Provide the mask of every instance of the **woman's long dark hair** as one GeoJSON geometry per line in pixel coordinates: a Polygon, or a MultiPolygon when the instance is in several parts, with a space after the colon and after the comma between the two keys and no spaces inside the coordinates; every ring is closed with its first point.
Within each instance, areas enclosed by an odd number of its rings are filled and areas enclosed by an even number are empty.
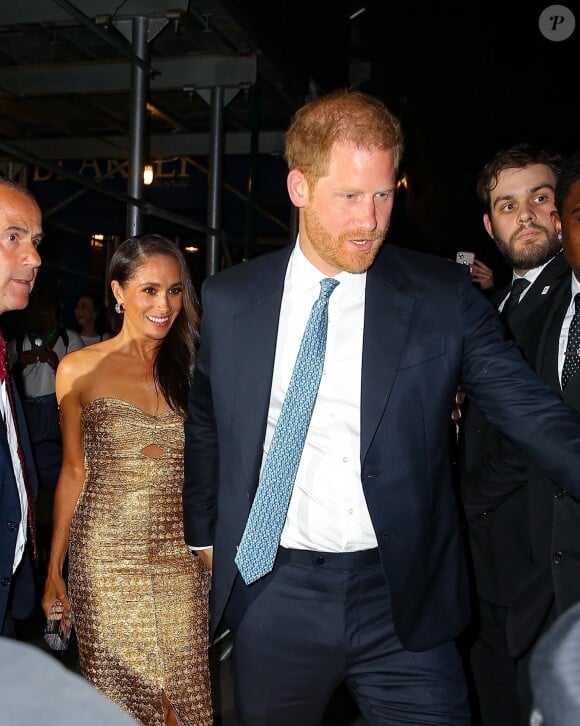
{"type": "Polygon", "coordinates": [[[181,275],[182,295],[182,308],[166,337],[161,342],[154,366],[154,379],[172,409],[186,416],[188,392],[199,342],[200,316],[200,307],[199,300],[192,283],[190,273],[185,258],[175,243],[166,237],[156,234],[146,234],[127,239],[120,245],[112,256],[109,268],[109,282],[116,280],[123,288],[134,276],[138,268],[153,256],[165,255],[173,258],[178,263],[181,275]]]}

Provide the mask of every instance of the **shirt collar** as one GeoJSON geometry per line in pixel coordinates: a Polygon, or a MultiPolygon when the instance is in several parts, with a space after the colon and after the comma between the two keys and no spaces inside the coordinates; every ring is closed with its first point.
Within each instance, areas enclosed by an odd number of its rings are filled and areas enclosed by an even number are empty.
{"type": "Polygon", "coordinates": [[[512,280],[512,284],[516,279],[521,278],[525,279],[532,283],[534,282],[543,270],[554,258],[553,257],[545,263],[535,268],[529,270],[522,276],[517,275],[513,273],[512,280]]]}
{"type": "MultiPolygon", "coordinates": [[[[286,279],[286,283],[289,289],[298,293],[304,293],[316,287],[318,291],[320,281],[327,277],[308,260],[301,249],[298,236],[290,259],[286,279]]],[[[366,273],[351,273],[343,271],[334,277],[340,282],[339,288],[342,294],[347,293],[363,298],[366,284],[366,273]]]]}

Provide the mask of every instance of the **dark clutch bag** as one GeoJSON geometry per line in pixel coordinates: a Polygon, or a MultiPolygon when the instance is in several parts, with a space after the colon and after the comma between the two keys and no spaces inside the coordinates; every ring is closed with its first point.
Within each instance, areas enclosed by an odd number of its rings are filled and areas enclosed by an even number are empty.
{"type": "Polygon", "coordinates": [[[44,639],[51,649],[57,651],[65,651],[68,647],[69,642],[72,629],[72,619],[70,611],[65,612],[61,602],[58,600],[52,604],[44,632],[44,639]]]}

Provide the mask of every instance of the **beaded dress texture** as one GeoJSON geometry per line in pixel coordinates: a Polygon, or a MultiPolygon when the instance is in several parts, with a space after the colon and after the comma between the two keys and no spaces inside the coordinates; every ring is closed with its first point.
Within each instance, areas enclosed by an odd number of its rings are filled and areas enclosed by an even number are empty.
{"type": "Polygon", "coordinates": [[[71,522],[68,585],[79,649],[80,667],[85,678],[132,716],[148,726],[164,726],[162,695],[166,697],[183,726],[209,726],[213,723],[208,658],[208,609],[209,573],[184,542],[182,506],[183,466],[183,419],[172,410],[153,417],[131,404],[112,398],[99,398],[86,405],[82,413],[86,479],[71,522]]]}

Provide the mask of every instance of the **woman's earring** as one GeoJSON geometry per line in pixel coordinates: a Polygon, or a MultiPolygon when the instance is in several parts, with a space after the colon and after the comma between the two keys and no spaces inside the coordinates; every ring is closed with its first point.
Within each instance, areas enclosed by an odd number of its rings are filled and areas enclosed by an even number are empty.
{"type": "Polygon", "coordinates": [[[117,314],[122,314],[124,311],[124,306],[122,303],[118,302],[115,305],[115,310],[117,314]]]}

